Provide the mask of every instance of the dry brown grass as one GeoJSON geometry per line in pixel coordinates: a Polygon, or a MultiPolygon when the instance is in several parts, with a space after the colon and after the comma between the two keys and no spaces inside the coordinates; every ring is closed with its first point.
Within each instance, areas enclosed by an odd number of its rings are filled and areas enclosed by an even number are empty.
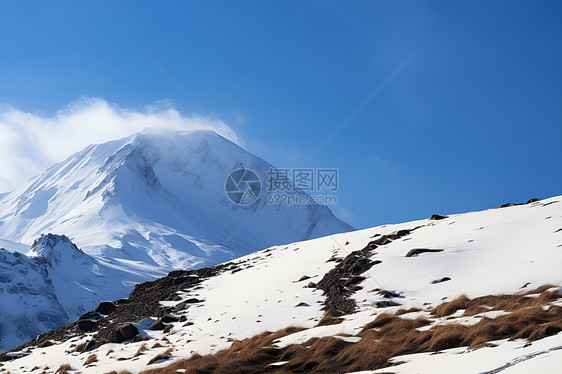
{"type": "Polygon", "coordinates": [[[337,317],[333,317],[329,315],[325,315],[317,324],[316,327],[320,326],[333,325],[342,323],[344,319],[342,318],[337,317]]]}
{"type": "Polygon", "coordinates": [[[557,286],[551,285],[544,285],[533,290],[523,293],[504,295],[491,295],[472,299],[468,299],[466,295],[462,295],[449,302],[443,303],[433,309],[431,313],[435,318],[444,317],[455,313],[456,311],[464,309],[464,316],[471,316],[491,310],[503,310],[509,312],[519,310],[523,308],[542,307],[561,297],[561,293],[557,291],[546,291],[557,286]]]}
{"type": "Polygon", "coordinates": [[[443,303],[434,308],[431,313],[434,317],[438,318],[448,316],[453,314],[459,310],[467,308],[470,301],[466,295],[462,295],[451,301],[443,303]]]}
{"type": "Polygon", "coordinates": [[[532,341],[544,338],[562,331],[562,307],[550,304],[554,300],[560,299],[562,295],[558,292],[546,292],[546,287],[523,294],[491,296],[471,300],[464,296],[438,306],[431,311],[433,316],[448,316],[461,309],[465,309],[467,313],[482,309],[489,310],[502,307],[511,312],[494,319],[483,317],[474,325],[463,325],[452,322],[442,325],[437,325],[421,331],[417,328],[431,324],[430,320],[422,316],[413,320],[399,317],[409,311],[403,310],[392,315],[387,313],[380,314],[357,335],[362,339],[356,343],[350,343],[334,337],[313,338],[302,344],[296,344],[283,349],[277,349],[272,346],[274,340],[300,330],[295,328],[290,328],[273,333],[266,332],[243,341],[235,341],[230,348],[207,356],[196,355],[187,360],[183,360],[172,364],[165,368],[143,372],[142,374],[173,374],[179,369],[185,369],[190,373],[241,373],[260,372],[327,373],[372,370],[389,366],[389,359],[400,355],[424,352],[434,352],[457,347],[471,347],[494,340],[523,338],[532,341]],[[276,368],[266,366],[277,361],[289,361],[284,366],[276,368]],[[532,292],[540,295],[535,298],[526,297],[532,292]]]}
{"type": "Polygon", "coordinates": [[[398,309],[394,314],[395,316],[399,316],[405,314],[416,312],[422,311],[421,310],[421,309],[413,307],[406,310],[407,309],[402,308],[398,309]]]}
{"type": "Polygon", "coordinates": [[[171,347],[164,352],[155,356],[148,362],[148,365],[155,363],[157,361],[162,360],[166,360],[170,358],[171,358],[173,350],[171,347]]]}
{"type": "Polygon", "coordinates": [[[55,374],[69,374],[68,371],[68,370],[72,370],[71,366],[68,364],[63,364],[65,365],[61,365],[55,372],[55,374]]]}
{"type": "Polygon", "coordinates": [[[84,365],[87,365],[92,364],[96,362],[98,362],[97,356],[96,354],[92,354],[85,360],[84,365]]]}
{"type": "Polygon", "coordinates": [[[139,348],[133,357],[137,357],[141,355],[144,351],[148,350],[147,343],[143,343],[139,348]]]}

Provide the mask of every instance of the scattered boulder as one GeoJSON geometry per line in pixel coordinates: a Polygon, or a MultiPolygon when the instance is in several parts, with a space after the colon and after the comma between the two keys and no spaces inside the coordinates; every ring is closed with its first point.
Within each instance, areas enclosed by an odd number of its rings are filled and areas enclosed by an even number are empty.
{"type": "Polygon", "coordinates": [[[377,246],[382,245],[389,244],[391,241],[387,235],[382,235],[381,237],[373,241],[368,244],[369,249],[372,249],[377,248],[375,247],[373,248],[373,245],[377,246]]]}
{"type": "Polygon", "coordinates": [[[436,249],[420,248],[416,248],[411,250],[405,255],[405,257],[409,257],[418,256],[419,254],[426,253],[437,252],[441,252],[444,250],[442,249],[436,249]]]}
{"type": "Polygon", "coordinates": [[[96,312],[103,315],[108,315],[115,311],[117,307],[113,302],[107,301],[103,301],[98,304],[94,310],[96,312]]]}
{"type": "Polygon", "coordinates": [[[381,290],[377,293],[386,298],[394,298],[399,297],[401,296],[397,293],[387,290],[381,290]]]}
{"type": "Polygon", "coordinates": [[[77,324],[78,329],[83,332],[89,332],[93,330],[96,326],[96,322],[93,320],[87,319],[83,319],[85,320],[79,320],[77,324]]]}
{"type": "Polygon", "coordinates": [[[89,311],[78,317],[78,320],[96,320],[102,318],[102,315],[94,311],[89,311]]]}
{"type": "Polygon", "coordinates": [[[179,317],[174,316],[169,314],[166,315],[160,319],[161,322],[165,324],[170,323],[177,322],[179,321],[179,317]]]}
{"type": "Polygon", "coordinates": [[[389,301],[385,300],[383,301],[379,301],[375,303],[375,307],[378,308],[385,308],[395,306],[401,305],[400,304],[390,300],[389,301]]]}
{"type": "Polygon", "coordinates": [[[307,288],[317,288],[317,284],[313,282],[309,282],[307,286],[307,288]]]}
{"type": "Polygon", "coordinates": [[[138,329],[131,323],[127,323],[120,326],[114,329],[109,329],[102,331],[98,332],[99,338],[104,339],[111,343],[120,343],[133,338],[139,333],[138,329]]]}
{"type": "Polygon", "coordinates": [[[148,330],[156,331],[157,330],[163,330],[165,327],[164,323],[163,323],[160,321],[155,321],[155,322],[151,324],[148,328],[148,330]]]}
{"type": "Polygon", "coordinates": [[[440,220],[448,218],[448,216],[436,214],[433,214],[430,218],[430,220],[440,220]]]}
{"type": "Polygon", "coordinates": [[[300,303],[296,305],[296,307],[300,307],[302,306],[306,307],[310,306],[310,305],[304,302],[300,302],[300,303]]]}
{"type": "Polygon", "coordinates": [[[432,284],[436,284],[448,281],[452,280],[451,279],[450,277],[443,277],[443,278],[436,280],[432,281],[432,284]]]}
{"type": "Polygon", "coordinates": [[[51,346],[55,344],[52,340],[46,340],[44,341],[39,344],[38,345],[39,348],[43,348],[51,346]]]}
{"type": "Polygon", "coordinates": [[[93,340],[88,341],[88,343],[84,345],[84,346],[81,351],[82,353],[85,352],[90,351],[98,347],[99,345],[99,344],[96,340],[92,339],[93,340]]]}

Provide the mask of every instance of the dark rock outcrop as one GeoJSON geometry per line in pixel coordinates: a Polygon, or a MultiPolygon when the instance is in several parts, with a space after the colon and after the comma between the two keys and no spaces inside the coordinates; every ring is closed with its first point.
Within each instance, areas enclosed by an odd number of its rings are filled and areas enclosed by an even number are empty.
{"type": "Polygon", "coordinates": [[[380,245],[388,244],[397,238],[403,237],[422,226],[418,226],[410,230],[401,230],[393,234],[379,236],[375,234],[376,239],[368,243],[366,247],[361,250],[352,252],[327,273],[317,285],[317,288],[322,289],[326,297],[324,309],[327,315],[333,317],[337,317],[355,312],[356,307],[355,301],[350,297],[354,290],[360,289],[359,283],[366,279],[362,274],[369,270],[373,266],[382,262],[379,260],[373,260],[370,258],[376,254],[375,249],[380,245]]]}
{"type": "Polygon", "coordinates": [[[440,220],[448,218],[448,216],[436,214],[433,214],[430,218],[430,220],[440,220]]]}
{"type": "Polygon", "coordinates": [[[155,321],[155,322],[151,324],[148,328],[150,330],[163,330],[165,327],[164,323],[163,323],[160,321],[155,321]]]}
{"type": "Polygon", "coordinates": [[[114,328],[108,328],[97,333],[97,337],[99,341],[106,341],[110,343],[120,343],[131,339],[140,333],[138,330],[133,324],[129,323],[118,326],[119,327],[114,328]]]}
{"type": "Polygon", "coordinates": [[[436,280],[432,281],[432,284],[436,284],[448,281],[452,280],[451,279],[450,277],[443,277],[443,278],[436,280]]]}
{"type": "Polygon", "coordinates": [[[113,302],[107,301],[102,301],[96,306],[95,311],[96,312],[103,315],[108,315],[114,312],[117,308],[117,307],[113,302]]]}
{"type": "MultiPolygon", "coordinates": [[[[85,332],[77,325],[82,321],[96,322],[90,332],[96,332],[96,345],[111,341],[113,342],[129,340],[133,338],[132,333],[138,334],[138,330],[130,323],[139,323],[144,320],[154,317],[163,317],[173,312],[180,312],[182,308],[174,307],[166,307],[161,305],[160,301],[170,301],[177,300],[178,292],[197,288],[201,282],[222,272],[227,271],[232,264],[222,264],[210,267],[194,270],[171,271],[166,277],[153,281],[138,284],[127,299],[121,299],[114,302],[116,309],[107,316],[94,311],[90,311],[79,317],[75,322],[40,335],[33,340],[11,350],[13,352],[21,351],[28,347],[40,346],[44,344],[51,344],[51,342],[64,341],[75,336],[81,336],[85,332]]],[[[200,299],[189,299],[190,303],[203,302],[200,299]]],[[[82,328],[92,325],[88,322],[85,324],[81,323],[82,328]]],[[[186,304],[182,301],[181,305],[185,308],[186,304]]]]}
{"type": "Polygon", "coordinates": [[[174,316],[169,314],[168,314],[164,316],[160,319],[161,322],[165,324],[170,323],[177,322],[179,321],[179,317],[174,316]]]}
{"type": "Polygon", "coordinates": [[[77,320],[96,320],[102,318],[102,316],[98,313],[94,311],[89,311],[80,316],[77,320]]]}
{"type": "Polygon", "coordinates": [[[95,328],[96,324],[96,322],[92,320],[86,319],[84,320],[78,320],[77,325],[78,329],[83,332],[87,332],[91,331],[95,328]]]}
{"type": "Polygon", "coordinates": [[[420,248],[416,248],[411,250],[404,256],[407,257],[413,257],[423,253],[441,252],[444,250],[442,249],[436,249],[420,248]]]}

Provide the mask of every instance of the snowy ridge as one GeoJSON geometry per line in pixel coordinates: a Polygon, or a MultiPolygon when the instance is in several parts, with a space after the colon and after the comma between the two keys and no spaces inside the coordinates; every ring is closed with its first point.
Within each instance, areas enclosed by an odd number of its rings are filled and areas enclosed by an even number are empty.
{"type": "MultiPolygon", "coordinates": [[[[63,309],[46,324],[32,316],[35,310],[40,318],[41,306],[26,311],[29,318],[21,321],[30,328],[22,329],[13,328],[20,308],[35,301],[25,301],[24,292],[1,307],[13,317],[0,323],[0,346],[7,348],[33,338],[36,334],[67,324],[102,300],[124,298],[137,283],[166,275],[171,270],[203,267],[230,260],[272,245],[308,239],[331,233],[350,231],[352,227],[334,217],[329,208],[319,205],[272,206],[266,203],[267,196],[264,192],[259,200],[249,206],[239,206],[229,201],[224,191],[224,182],[231,171],[243,167],[256,171],[265,183],[266,173],[271,165],[211,131],[181,132],[146,130],[126,138],[87,147],[64,161],[53,166],[12,193],[0,195],[0,245],[28,256],[20,259],[21,272],[34,271],[33,265],[46,261],[47,267],[31,277],[46,279],[52,283],[45,285],[56,298],[52,297],[53,310],[63,309]],[[47,278],[40,274],[48,270],[47,278]]],[[[5,261],[16,261],[7,252],[5,261]]],[[[7,267],[0,272],[0,276],[10,271],[7,267]]]]}
{"type": "MultiPolygon", "coordinates": [[[[191,355],[215,353],[228,348],[234,339],[240,340],[268,331],[278,331],[290,326],[298,326],[304,330],[286,335],[275,342],[276,350],[305,342],[314,337],[337,337],[348,344],[360,342],[359,334],[369,322],[382,313],[393,313],[400,309],[418,308],[403,317],[413,319],[422,316],[431,319],[430,326],[451,323],[472,325],[484,318],[500,318],[510,312],[498,310],[463,316],[461,311],[448,317],[432,317],[430,309],[463,294],[471,298],[487,295],[515,293],[553,283],[555,292],[562,284],[562,195],[524,205],[453,215],[437,220],[423,220],[395,225],[388,225],[270,248],[227,263],[216,273],[191,286],[180,287],[175,297],[161,301],[162,313],[172,312],[180,321],[167,321],[169,327],[162,331],[146,328],[160,316],[154,314],[151,321],[131,320],[145,338],[122,343],[108,343],[84,352],[76,351],[76,346],[96,338],[95,332],[75,335],[48,347],[38,348],[30,347],[23,351],[24,356],[5,363],[3,367],[13,373],[27,372],[39,362],[45,363],[45,371],[51,373],[66,363],[83,374],[125,370],[135,373],[150,368],[159,368],[191,355]],[[316,326],[325,315],[326,294],[316,286],[327,274],[351,255],[366,248],[374,248],[363,253],[372,261],[358,273],[363,277],[349,295],[356,305],[352,311],[341,316],[342,323],[316,326]],[[98,361],[85,367],[84,361],[94,353],[98,361]],[[168,357],[154,363],[149,362],[167,350],[168,357]],[[383,289],[392,293],[390,297],[376,290],[383,289]],[[426,252],[422,249],[438,249],[442,251],[426,252]],[[143,343],[145,347],[136,355],[143,343]]],[[[424,368],[431,367],[431,373],[507,372],[552,372],[562,357],[562,333],[527,344],[526,340],[500,341],[480,349],[452,348],[438,355],[423,353],[393,358],[403,364],[376,371],[402,373],[428,372],[424,368]]],[[[562,307],[562,298],[551,303],[562,307]]],[[[291,365],[286,362],[276,362],[276,366],[291,365]]]]}
{"type": "Polygon", "coordinates": [[[46,331],[57,328],[74,319],[103,298],[117,298],[121,296],[122,289],[131,287],[133,283],[141,282],[143,277],[126,274],[88,256],[75,246],[67,237],[49,234],[37,239],[26,254],[0,249],[0,292],[1,298],[0,313],[3,317],[0,323],[0,347],[8,349],[46,331]]]}
{"type": "Polygon", "coordinates": [[[174,132],[146,130],[128,138],[88,147],[63,162],[52,167],[17,190],[0,200],[0,238],[29,245],[41,234],[49,232],[67,235],[86,253],[122,265],[128,270],[147,272],[153,276],[162,276],[171,270],[203,266],[226,261],[273,245],[309,239],[332,233],[349,231],[353,228],[334,217],[329,208],[319,205],[268,205],[265,191],[256,202],[247,206],[238,206],[229,200],[224,191],[224,182],[231,171],[242,167],[254,170],[265,183],[271,165],[211,131],[174,132]]]}

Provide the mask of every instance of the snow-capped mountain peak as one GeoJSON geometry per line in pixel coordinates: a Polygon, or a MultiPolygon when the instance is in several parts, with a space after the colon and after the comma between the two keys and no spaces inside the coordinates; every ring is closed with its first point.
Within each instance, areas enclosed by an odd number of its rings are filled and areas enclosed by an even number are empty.
{"type": "MultiPolygon", "coordinates": [[[[27,267],[39,266],[42,273],[35,278],[47,279],[45,285],[55,297],[51,298],[62,312],[50,325],[39,325],[32,320],[42,309],[34,309],[37,313],[30,316],[30,326],[39,326],[19,335],[13,341],[29,338],[45,327],[52,328],[92,308],[99,300],[124,298],[136,283],[157,278],[177,269],[198,268],[224,262],[273,245],[305,240],[354,229],[335,217],[328,207],[320,205],[272,205],[267,202],[267,193],[263,192],[251,205],[236,205],[225,193],[225,182],[230,173],[241,168],[251,169],[264,183],[271,165],[211,131],[188,131],[184,132],[146,130],[126,138],[88,147],[53,166],[15,191],[0,196],[0,239],[21,244],[9,245],[25,255],[5,251],[10,261],[23,261],[27,267]]],[[[26,292],[17,298],[26,299],[26,292]]]]}
{"type": "Polygon", "coordinates": [[[113,261],[118,257],[120,264],[146,271],[146,264],[153,275],[162,275],[171,269],[196,267],[224,261],[273,245],[308,239],[328,234],[352,230],[353,228],[334,217],[329,208],[319,205],[270,205],[264,192],[252,205],[238,205],[229,200],[223,187],[230,172],[241,167],[252,169],[264,182],[271,165],[211,131],[196,131],[182,132],[146,130],[127,138],[88,147],[51,168],[22,187],[0,200],[0,237],[16,242],[31,243],[44,232],[58,232],[66,235],[88,254],[113,261]]]}
{"type": "Polygon", "coordinates": [[[72,243],[70,239],[64,235],[45,234],[34,241],[29,252],[27,252],[27,256],[32,257],[41,257],[47,260],[52,265],[59,264],[66,259],[76,260],[81,259],[86,259],[88,256],[73,243],[72,243]]]}

